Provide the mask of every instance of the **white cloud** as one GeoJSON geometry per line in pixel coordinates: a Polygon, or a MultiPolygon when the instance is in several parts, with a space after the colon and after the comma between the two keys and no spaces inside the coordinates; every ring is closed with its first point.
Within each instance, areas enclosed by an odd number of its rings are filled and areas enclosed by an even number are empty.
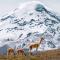
{"type": "MultiPolygon", "coordinates": [[[[33,1],[31,0],[0,0],[0,16],[1,16],[11,11],[12,10],[13,10],[19,6],[19,4],[27,1],[33,1]]],[[[57,12],[60,13],[60,6],[59,8],[60,4],[60,0],[38,0],[40,1],[48,7],[52,9],[52,10],[57,12]]],[[[35,1],[36,1],[37,0],[35,0],[35,1]]]]}

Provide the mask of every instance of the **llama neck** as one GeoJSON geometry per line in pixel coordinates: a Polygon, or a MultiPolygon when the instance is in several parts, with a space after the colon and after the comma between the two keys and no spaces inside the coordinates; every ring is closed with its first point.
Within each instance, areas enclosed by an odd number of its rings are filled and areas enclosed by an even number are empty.
{"type": "Polygon", "coordinates": [[[40,40],[39,45],[42,43],[42,40],[40,40]]]}

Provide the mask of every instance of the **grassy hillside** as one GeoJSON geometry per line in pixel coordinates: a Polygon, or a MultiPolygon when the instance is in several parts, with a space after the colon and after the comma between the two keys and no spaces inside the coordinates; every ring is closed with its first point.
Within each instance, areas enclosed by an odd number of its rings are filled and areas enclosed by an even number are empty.
{"type": "Polygon", "coordinates": [[[25,55],[27,56],[23,55],[19,55],[9,56],[0,56],[0,60],[60,60],[60,49],[56,49],[58,50],[51,50],[43,52],[39,52],[35,55],[25,55]]]}

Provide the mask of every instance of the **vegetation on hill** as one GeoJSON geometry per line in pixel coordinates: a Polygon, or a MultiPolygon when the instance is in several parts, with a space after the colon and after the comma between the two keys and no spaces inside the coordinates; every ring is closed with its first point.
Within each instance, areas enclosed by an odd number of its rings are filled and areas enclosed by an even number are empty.
{"type": "Polygon", "coordinates": [[[8,55],[10,56],[4,55],[5,56],[1,55],[0,56],[0,60],[60,60],[60,49],[56,50],[51,50],[43,52],[38,52],[38,53],[34,55],[32,54],[33,55],[26,54],[26,56],[24,55],[8,55]]]}

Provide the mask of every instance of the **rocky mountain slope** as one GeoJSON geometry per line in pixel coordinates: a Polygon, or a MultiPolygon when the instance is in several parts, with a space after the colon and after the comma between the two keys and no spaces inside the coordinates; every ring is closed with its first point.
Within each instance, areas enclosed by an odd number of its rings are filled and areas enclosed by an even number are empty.
{"type": "Polygon", "coordinates": [[[56,13],[50,10],[44,5],[40,2],[38,1],[31,1],[33,2],[29,2],[21,4],[20,6],[13,11],[9,13],[2,17],[1,16],[0,23],[0,49],[1,47],[0,52],[2,48],[6,48],[2,46],[8,46],[14,48],[14,49],[19,48],[28,48],[28,44],[34,42],[43,34],[44,40],[40,47],[39,46],[39,50],[43,50],[41,51],[55,48],[60,48],[60,15],[59,15],[56,13]]]}

